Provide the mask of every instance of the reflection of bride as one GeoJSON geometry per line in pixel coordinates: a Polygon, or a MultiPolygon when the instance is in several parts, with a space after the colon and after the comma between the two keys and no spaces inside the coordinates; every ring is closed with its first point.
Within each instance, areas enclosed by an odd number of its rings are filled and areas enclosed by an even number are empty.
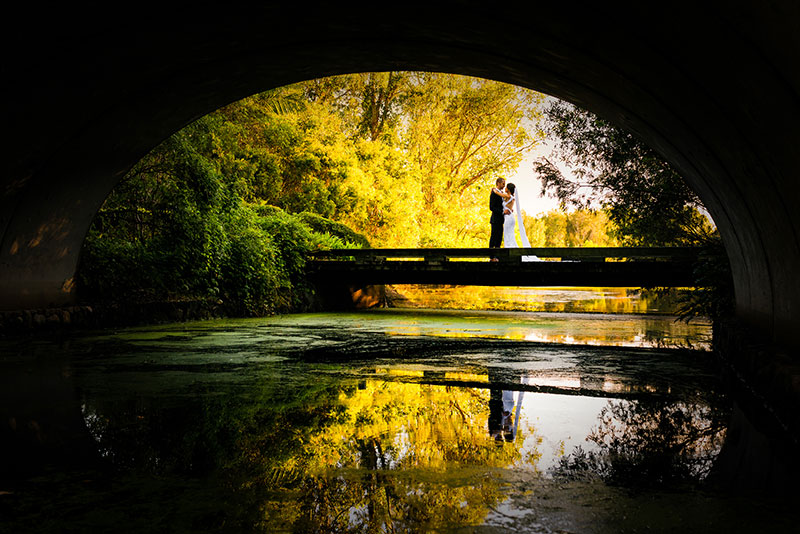
{"type": "MultiPolygon", "coordinates": [[[[530,244],[527,237],[525,228],[522,219],[522,211],[519,199],[518,190],[513,182],[506,185],[506,192],[510,195],[503,201],[504,213],[507,209],[511,213],[505,213],[504,217],[503,234],[503,243],[504,248],[519,248],[517,242],[515,234],[515,227],[519,225],[519,232],[523,248],[530,248],[530,244]]],[[[521,257],[523,262],[542,261],[536,255],[526,255],[521,257]]]]}
{"type": "MultiPolygon", "coordinates": [[[[524,394],[524,390],[520,389],[514,398],[515,391],[510,390],[490,388],[489,411],[488,427],[490,437],[497,441],[514,442],[518,432],[524,394]]],[[[523,385],[528,383],[527,379],[521,377],[520,381],[523,385]]]]}

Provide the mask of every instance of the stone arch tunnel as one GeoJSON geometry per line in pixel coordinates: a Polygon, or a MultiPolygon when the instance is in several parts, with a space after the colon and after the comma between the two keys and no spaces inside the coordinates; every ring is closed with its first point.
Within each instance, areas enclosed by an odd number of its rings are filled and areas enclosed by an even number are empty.
{"type": "Polygon", "coordinates": [[[489,78],[535,89],[585,107],[636,133],[680,170],[703,200],[720,229],[734,273],[738,320],[767,342],[792,350],[800,344],[795,331],[800,319],[800,223],[797,149],[800,139],[800,5],[790,0],[765,2],[735,0],[731,2],[636,3],[629,7],[596,4],[579,10],[563,3],[522,7],[472,2],[407,3],[387,14],[370,7],[317,3],[240,8],[192,6],[185,11],[161,6],[151,11],[140,5],[99,16],[97,12],[71,6],[8,14],[9,30],[4,34],[3,101],[5,134],[0,215],[0,310],[66,305],[76,299],[73,277],[81,245],[91,220],[110,190],[133,164],[166,137],[198,117],[256,92],[311,78],[358,71],[409,70],[443,71],[489,78]]]}

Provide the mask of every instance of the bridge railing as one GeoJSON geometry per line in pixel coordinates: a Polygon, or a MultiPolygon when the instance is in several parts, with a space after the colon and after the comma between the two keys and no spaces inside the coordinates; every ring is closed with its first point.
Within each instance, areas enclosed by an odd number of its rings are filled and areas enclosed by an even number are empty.
{"type": "Polygon", "coordinates": [[[312,252],[311,259],[317,261],[353,261],[357,263],[379,263],[399,261],[422,261],[426,263],[436,263],[454,261],[470,261],[495,258],[504,263],[521,263],[524,256],[533,256],[546,261],[579,261],[583,262],[634,261],[638,260],[691,262],[696,260],[702,249],[695,247],[537,247],[531,248],[432,248],[339,249],[312,252]]]}

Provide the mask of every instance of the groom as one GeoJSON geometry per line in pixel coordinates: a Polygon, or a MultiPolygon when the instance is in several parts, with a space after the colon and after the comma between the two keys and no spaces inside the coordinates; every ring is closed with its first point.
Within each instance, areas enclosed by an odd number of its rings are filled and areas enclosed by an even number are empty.
{"type": "MultiPolygon", "coordinates": [[[[491,190],[489,206],[491,213],[491,217],[490,221],[491,227],[491,232],[489,244],[489,248],[500,248],[502,242],[504,218],[503,198],[495,191],[502,191],[505,186],[505,180],[502,178],[497,178],[496,183],[496,187],[491,190]]],[[[490,261],[498,261],[497,257],[492,257],[490,261]]]]}

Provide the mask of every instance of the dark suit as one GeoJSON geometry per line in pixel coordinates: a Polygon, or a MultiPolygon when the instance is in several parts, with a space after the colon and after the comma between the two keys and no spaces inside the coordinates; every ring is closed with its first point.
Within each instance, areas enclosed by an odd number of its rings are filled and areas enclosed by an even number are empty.
{"type": "Polygon", "coordinates": [[[491,234],[489,244],[489,248],[500,248],[502,241],[504,218],[503,198],[492,190],[490,196],[489,207],[492,213],[490,221],[491,225],[491,234]]]}

